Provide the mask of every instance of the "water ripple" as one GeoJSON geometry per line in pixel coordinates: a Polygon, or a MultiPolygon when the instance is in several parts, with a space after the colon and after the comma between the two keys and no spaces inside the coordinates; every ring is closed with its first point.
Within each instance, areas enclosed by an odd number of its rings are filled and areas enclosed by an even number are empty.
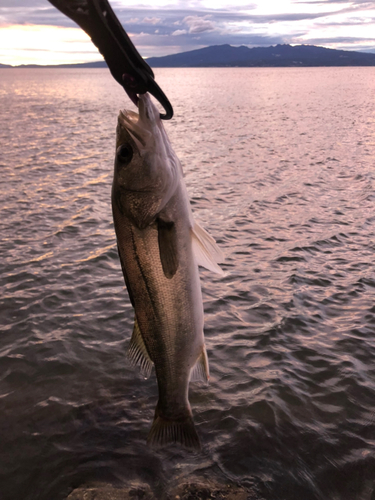
{"type": "Polygon", "coordinates": [[[206,339],[211,371],[210,385],[192,383],[189,397],[203,445],[202,455],[191,455],[179,449],[152,452],[144,445],[158,395],[154,377],[145,380],[130,366],[125,355],[134,320],[118,261],[110,204],[110,196],[117,112],[129,102],[105,70],[73,70],[62,73],[52,70],[1,70],[0,107],[3,119],[0,198],[2,271],[1,276],[0,415],[3,499],[37,500],[64,499],[73,486],[99,478],[118,484],[138,477],[159,491],[183,470],[193,479],[201,471],[254,488],[264,500],[371,499],[375,488],[374,460],[375,434],[375,340],[374,217],[373,213],[374,101],[374,68],[234,69],[219,69],[159,70],[157,77],[175,106],[176,118],[165,126],[184,168],[195,217],[217,239],[226,256],[224,278],[202,271],[206,339]]]}

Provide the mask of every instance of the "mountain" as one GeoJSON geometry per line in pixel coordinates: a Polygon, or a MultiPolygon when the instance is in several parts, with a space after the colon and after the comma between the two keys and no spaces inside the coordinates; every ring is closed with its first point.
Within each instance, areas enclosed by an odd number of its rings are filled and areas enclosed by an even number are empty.
{"type": "Polygon", "coordinates": [[[245,46],[235,47],[228,45],[211,46],[205,48],[162,57],[153,57],[146,60],[151,67],[230,67],[236,66],[243,67],[287,67],[310,66],[375,66],[375,54],[371,53],[337,50],[309,45],[290,46],[286,44],[266,47],[249,48],[245,46]]]}
{"type": "MultiPolygon", "coordinates": [[[[302,45],[292,46],[288,44],[264,47],[249,48],[245,46],[235,47],[227,44],[209,47],[162,57],[152,57],[147,59],[147,63],[153,68],[162,67],[279,67],[345,66],[375,66],[375,53],[370,53],[329,49],[310,45],[302,45]]],[[[16,68],[89,68],[103,68],[107,66],[104,60],[96,62],[42,66],[36,65],[26,65],[16,66],[16,68]]],[[[0,64],[0,69],[13,66],[0,64]]]]}

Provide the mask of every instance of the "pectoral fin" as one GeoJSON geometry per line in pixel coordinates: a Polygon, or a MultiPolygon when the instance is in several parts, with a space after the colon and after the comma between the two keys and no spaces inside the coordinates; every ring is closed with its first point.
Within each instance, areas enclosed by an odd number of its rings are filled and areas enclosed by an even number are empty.
{"type": "Polygon", "coordinates": [[[141,332],[138,325],[137,319],[135,319],[134,327],[132,336],[128,352],[128,356],[130,360],[133,365],[138,365],[142,374],[147,378],[150,376],[153,367],[153,363],[148,353],[142,337],[141,332]]]}
{"type": "Polygon", "coordinates": [[[177,235],[174,222],[167,222],[157,218],[158,230],[158,239],[160,258],[164,274],[170,280],[175,274],[179,264],[177,246],[177,235]]]}
{"type": "Polygon", "coordinates": [[[218,263],[223,262],[224,258],[222,251],[220,250],[215,241],[196,221],[192,230],[193,248],[198,265],[203,267],[215,273],[223,275],[224,273],[218,263]]]}

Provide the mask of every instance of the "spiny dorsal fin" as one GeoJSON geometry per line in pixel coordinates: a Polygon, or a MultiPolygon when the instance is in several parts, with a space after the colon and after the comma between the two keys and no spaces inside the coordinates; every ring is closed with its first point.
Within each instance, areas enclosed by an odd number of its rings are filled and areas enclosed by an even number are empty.
{"type": "Polygon", "coordinates": [[[132,337],[130,343],[128,352],[128,356],[130,360],[133,365],[138,365],[142,374],[147,378],[150,376],[153,367],[153,363],[148,353],[145,345],[136,318],[135,320],[134,327],[132,337]]]}
{"type": "Polygon", "coordinates": [[[190,381],[202,381],[207,383],[209,378],[209,367],[206,349],[204,345],[202,352],[195,365],[192,369],[190,375],[190,381]]]}
{"type": "Polygon", "coordinates": [[[223,262],[224,256],[222,252],[217,245],[215,241],[198,223],[194,222],[192,233],[193,239],[193,249],[198,265],[203,267],[213,272],[223,275],[224,273],[218,264],[219,262],[223,262]]]}
{"type": "Polygon", "coordinates": [[[167,222],[157,218],[158,230],[158,240],[160,257],[164,275],[170,280],[175,274],[179,265],[177,249],[177,235],[174,222],[167,222]]]}

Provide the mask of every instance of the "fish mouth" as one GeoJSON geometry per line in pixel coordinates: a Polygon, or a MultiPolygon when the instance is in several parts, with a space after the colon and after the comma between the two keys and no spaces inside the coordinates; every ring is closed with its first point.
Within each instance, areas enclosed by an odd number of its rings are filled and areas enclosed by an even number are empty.
{"type": "Polygon", "coordinates": [[[144,122],[150,122],[150,124],[159,125],[161,122],[160,114],[156,106],[152,101],[150,95],[148,93],[139,95],[138,105],[139,109],[139,113],[140,119],[144,122]]]}
{"type": "Polygon", "coordinates": [[[140,122],[140,118],[139,114],[133,111],[129,110],[120,110],[118,120],[118,127],[126,131],[135,143],[139,151],[141,151],[145,149],[147,145],[147,130],[145,130],[140,122]]]}
{"type": "Polygon", "coordinates": [[[136,144],[140,151],[145,150],[150,147],[155,143],[155,139],[162,133],[162,124],[159,111],[151,99],[148,93],[144,94],[141,94],[138,101],[139,113],[129,110],[120,110],[118,121],[119,127],[125,129],[136,144]]]}

